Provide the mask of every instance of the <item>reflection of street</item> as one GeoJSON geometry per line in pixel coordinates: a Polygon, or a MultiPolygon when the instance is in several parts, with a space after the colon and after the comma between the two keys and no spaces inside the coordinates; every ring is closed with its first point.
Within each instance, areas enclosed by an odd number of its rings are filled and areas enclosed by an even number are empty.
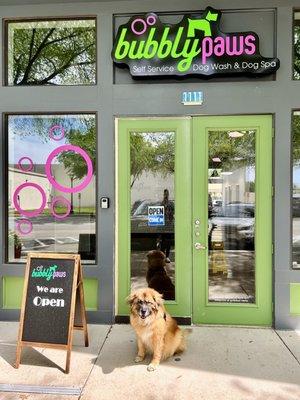
{"type": "MultiPolygon", "coordinates": [[[[233,251],[225,250],[225,255],[228,267],[227,268],[227,274],[211,274],[211,270],[209,277],[209,301],[219,302],[223,301],[228,302],[244,302],[251,303],[255,302],[255,256],[254,251],[233,251]]],[[[210,258],[213,256],[210,253],[210,258]]]]}
{"type": "Polygon", "coordinates": [[[300,218],[293,217],[293,267],[296,268],[300,268],[300,218]]]}
{"type": "MultiPolygon", "coordinates": [[[[140,288],[147,287],[148,285],[146,279],[147,270],[148,266],[147,261],[147,255],[148,251],[131,251],[131,290],[133,291],[140,288]]],[[[167,263],[165,267],[168,275],[171,279],[175,286],[175,261],[174,263],[175,252],[171,250],[170,257],[171,263],[167,263]]]]}
{"type": "MultiPolygon", "coordinates": [[[[219,302],[223,301],[228,302],[242,302],[253,303],[255,300],[255,260],[253,251],[226,251],[226,257],[228,265],[228,274],[210,274],[209,279],[209,301],[219,302]]],[[[131,251],[131,291],[141,288],[147,287],[146,277],[147,269],[147,251],[131,251]]],[[[166,265],[167,274],[175,285],[175,263],[172,262],[166,265]]],[[[171,261],[174,261],[174,251],[171,251],[171,261]]]]}
{"type": "MultiPolygon", "coordinates": [[[[52,252],[77,253],[79,244],[79,234],[90,234],[95,233],[95,217],[90,215],[83,215],[78,214],[74,215],[71,215],[64,220],[55,222],[54,218],[51,216],[40,216],[35,218],[31,218],[33,225],[33,230],[31,234],[21,236],[22,245],[22,257],[26,256],[27,252],[32,251],[52,252]]],[[[14,221],[11,217],[9,223],[13,225],[14,221]]]]}

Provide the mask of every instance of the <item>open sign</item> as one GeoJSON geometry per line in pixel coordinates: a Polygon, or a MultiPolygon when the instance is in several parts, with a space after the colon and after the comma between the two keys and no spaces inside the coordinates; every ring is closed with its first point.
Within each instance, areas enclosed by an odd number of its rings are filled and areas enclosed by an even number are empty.
{"type": "Polygon", "coordinates": [[[164,210],[164,206],[148,206],[148,226],[164,226],[165,224],[164,210]]]}

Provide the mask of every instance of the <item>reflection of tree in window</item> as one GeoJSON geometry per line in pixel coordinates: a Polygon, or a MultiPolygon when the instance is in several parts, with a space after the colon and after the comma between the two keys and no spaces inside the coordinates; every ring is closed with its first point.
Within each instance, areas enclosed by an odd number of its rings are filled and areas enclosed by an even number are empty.
{"type": "Polygon", "coordinates": [[[294,79],[299,80],[300,78],[300,22],[299,20],[295,20],[294,31],[294,79]]]}
{"type": "Polygon", "coordinates": [[[132,188],[136,180],[140,177],[143,172],[151,171],[153,173],[160,173],[163,177],[169,174],[173,174],[175,166],[175,137],[174,133],[164,133],[160,132],[158,133],[132,133],[130,139],[131,173],[132,180],[131,181],[131,188],[132,188]]]}
{"type": "Polygon", "coordinates": [[[96,57],[96,37],[95,20],[86,20],[11,22],[8,23],[8,85],[62,85],[91,84],[95,83],[96,57]]]}
{"type": "Polygon", "coordinates": [[[255,138],[254,131],[241,131],[243,136],[234,138],[229,136],[229,131],[209,131],[209,168],[222,168],[223,171],[230,171],[232,168],[237,169],[246,166],[255,166],[255,138]],[[220,162],[216,163],[213,159],[220,157],[220,162]]]}

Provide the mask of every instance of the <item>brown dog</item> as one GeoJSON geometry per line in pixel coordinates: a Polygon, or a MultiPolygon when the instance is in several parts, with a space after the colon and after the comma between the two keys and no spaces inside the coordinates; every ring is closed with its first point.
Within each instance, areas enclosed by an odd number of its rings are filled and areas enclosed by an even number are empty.
{"type": "Polygon", "coordinates": [[[163,295],[164,300],[175,300],[175,287],[170,278],[167,274],[165,267],[166,263],[165,262],[165,254],[161,251],[157,250],[153,250],[147,254],[148,264],[148,269],[146,277],[147,282],[149,288],[152,288],[163,295]]]}
{"type": "Polygon", "coordinates": [[[145,288],[133,292],[127,299],[131,308],[130,321],[133,328],[137,336],[138,353],[134,362],[139,362],[143,361],[147,352],[153,355],[151,363],[147,367],[148,371],[153,371],[159,365],[160,361],[180,352],[184,351],[186,347],[185,338],[187,331],[184,331],[179,328],[176,321],[166,312],[163,303],[162,295],[153,289],[145,288]]]}

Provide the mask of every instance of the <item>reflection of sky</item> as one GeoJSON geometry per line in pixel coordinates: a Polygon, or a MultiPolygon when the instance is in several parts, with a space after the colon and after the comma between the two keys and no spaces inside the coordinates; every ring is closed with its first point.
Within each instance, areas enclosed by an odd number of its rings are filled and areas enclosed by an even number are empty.
{"type": "MultiPolygon", "coordinates": [[[[52,141],[47,143],[43,143],[43,142],[38,136],[34,135],[23,138],[20,138],[17,134],[10,139],[9,144],[9,164],[17,164],[18,160],[22,157],[30,157],[34,164],[45,164],[48,156],[51,152],[60,145],[66,144],[64,139],[58,142],[52,141]]],[[[27,163],[24,161],[25,165],[27,163]]]]}
{"type": "Polygon", "coordinates": [[[293,184],[297,186],[298,188],[300,185],[300,166],[298,166],[293,168],[293,184]]]}
{"type": "MultiPolygon", "coordinates": [[[[9,164],[17,164],[19,159],[22,157],[27,157],[31,158],[34,164],[45,164],[47,158],[52,151],[56,148],[67,143],[66,138],[56,141],[50,138],[48,133],[50,128],[54,125],[60,125],[64,127],[66,134],[71,129],[75,129],[85,133],[86,127],[82,118],[89,119],[94,116],[80,115],[80,118],[73,115],[66,115],[64,116],[9,116],[9,164]],[[41,124],[37,128],[35,119],[40,120],[41,124]]],[[[54,134],[60,135],[60,129],[54,131],[54,134]]]]}
{"type": "Polygon", "coordinates": [[[254,182],[255,180],[255,167],[253,166],[247,166],[246,169],[246,181],[249,182],[254,182]]]}

